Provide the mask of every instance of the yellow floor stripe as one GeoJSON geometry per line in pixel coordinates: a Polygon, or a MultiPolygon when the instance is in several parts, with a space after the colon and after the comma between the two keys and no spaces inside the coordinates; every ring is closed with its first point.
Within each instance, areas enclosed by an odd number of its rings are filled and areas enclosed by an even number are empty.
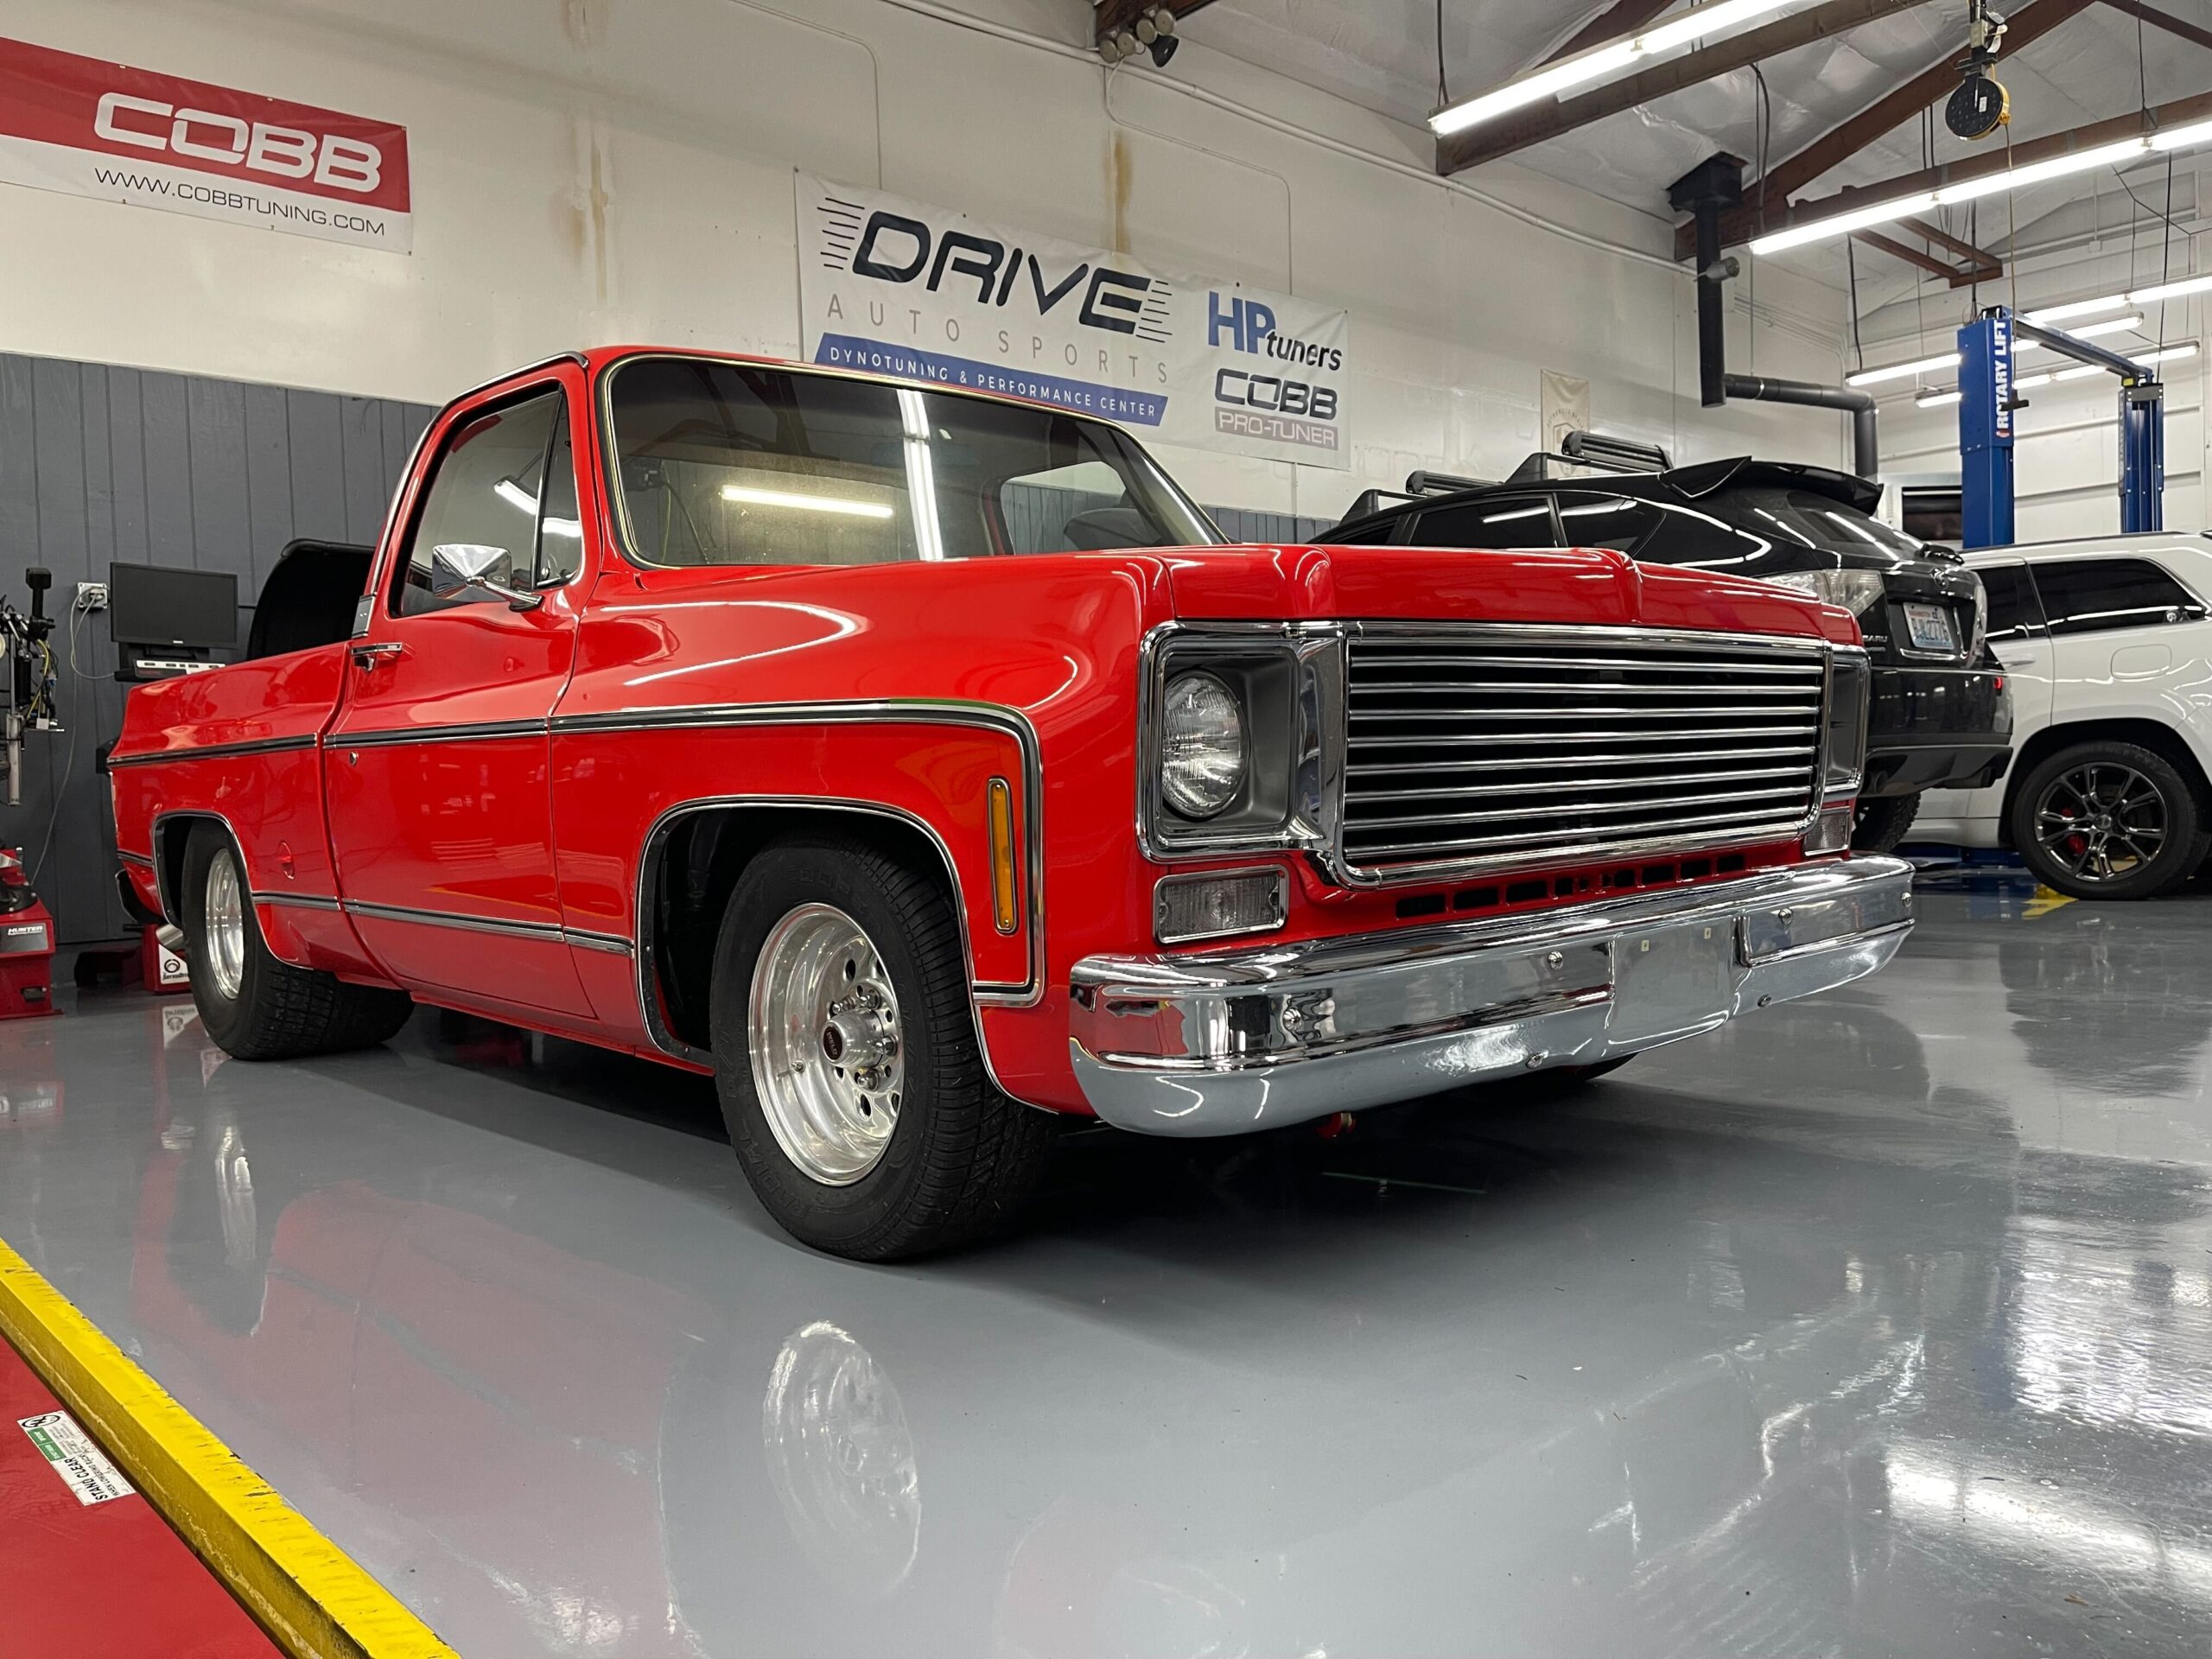
{"type": "Polygon", "coordinates": [[[128,1357],[11,1249],[0,1241],[0,1330],[142,1491],[295,1659],[455,1659],[452,1650],[362,1568],[327,1540],[128,1357]]]}

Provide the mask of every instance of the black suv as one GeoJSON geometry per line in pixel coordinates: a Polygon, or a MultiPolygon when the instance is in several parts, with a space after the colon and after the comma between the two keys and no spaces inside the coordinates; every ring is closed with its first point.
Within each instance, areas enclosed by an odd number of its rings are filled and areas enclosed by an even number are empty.
{"type": "Polygon", "coordinates": [[[1853,845],[1885,851],[1904,839],[1923,790],[1986,786],[2001,776],[2010,758],[2011,708],[2000,665],[1985,651],[1986,602],[1980,582],[1954,550],[1920,543],[1872,517],[1879,487],[1854,475],[1812,466],[1739,458],[1598,479],[1548,477],[1547,463],[1570,458],[1537,455],[1505,481],[1440,490],[1433,474],[1408,480],[1415,493],[1385,507],[1371,491],[1343,523],[1315,539],[1330,544],[1397,544],[1491,550],[1573,547],[1614,549],[1639,560],[1779,582],[1843,607],[1857,615],[1874,666],[1868,757],[1853,845]]]}

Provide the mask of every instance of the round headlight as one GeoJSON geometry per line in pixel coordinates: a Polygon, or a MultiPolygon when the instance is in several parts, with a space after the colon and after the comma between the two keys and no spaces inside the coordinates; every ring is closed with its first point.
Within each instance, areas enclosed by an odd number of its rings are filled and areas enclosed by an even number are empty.
{"type": "Polygon", "coordinates": [[[1246,765],[1246,741],[1241,709],[1229,688],[1211,674],[1193,671],[1179,677],[1167,685],[1160,719],[1162,789],[1168,804],[1185,818],[1206,819],[1217,816],[1233,802],[1243,787],[1246,765]]]}

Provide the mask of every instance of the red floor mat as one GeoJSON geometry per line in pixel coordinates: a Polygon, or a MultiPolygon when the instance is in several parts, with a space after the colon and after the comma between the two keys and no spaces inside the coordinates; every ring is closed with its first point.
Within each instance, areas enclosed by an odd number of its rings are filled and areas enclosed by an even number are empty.
{"type": "Polygon", "coordinates": [[[62,1410],[51,1392],[5,1341],[0,1341],[0,1654],[10,1659],[282,1659],[277,1649],[141,1494],[101,1497],[108,1474],[99,1466],[71,1464],[66,1455],[78,1433],[73,1419],[22,1426],[62,1410]],[[81,1499],[71,1478],[98,1502],[81,1499]]]}

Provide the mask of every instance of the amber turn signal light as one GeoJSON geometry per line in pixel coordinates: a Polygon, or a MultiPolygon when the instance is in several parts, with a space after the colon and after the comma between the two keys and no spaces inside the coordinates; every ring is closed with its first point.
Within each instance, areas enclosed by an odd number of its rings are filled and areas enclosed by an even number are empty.
{"type": "Polygon", "coordinates": [[[995,923],[1001,934],[1011,934],[1016,931],[1018,881],[1014,845],[1014,832],[1010,787],[1004,779],[992,778],[988,789],[988,825],[995,923]]]}

